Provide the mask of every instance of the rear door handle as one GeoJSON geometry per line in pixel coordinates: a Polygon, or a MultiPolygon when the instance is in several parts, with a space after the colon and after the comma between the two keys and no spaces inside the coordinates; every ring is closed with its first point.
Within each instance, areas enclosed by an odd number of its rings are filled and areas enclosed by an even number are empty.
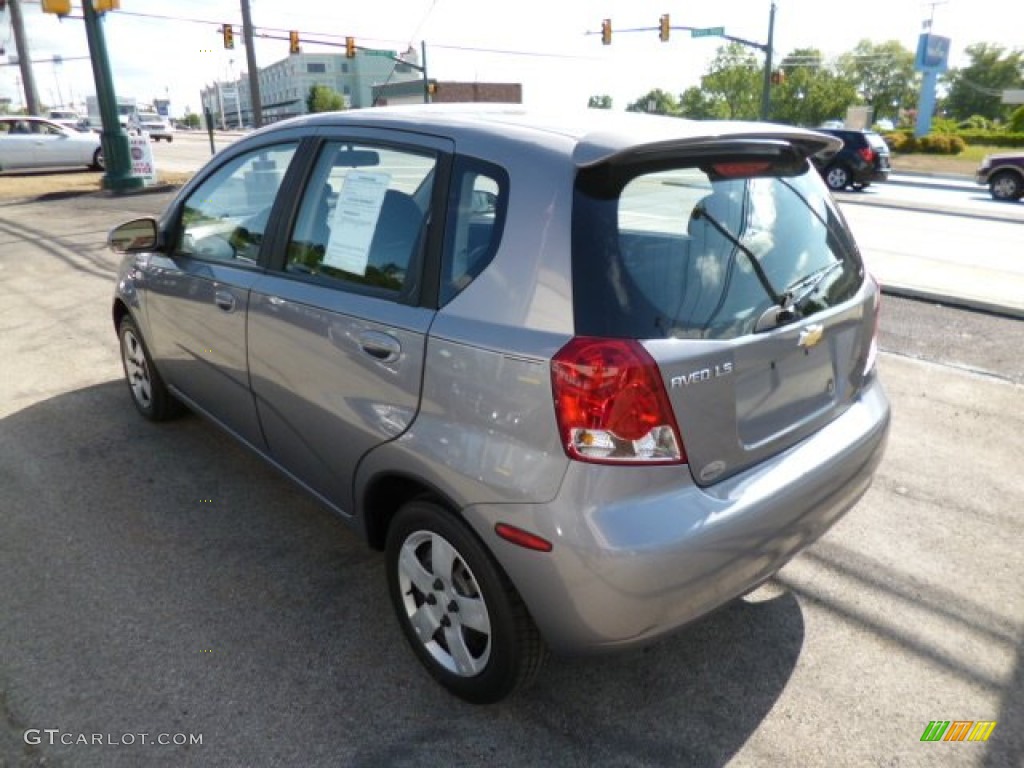
{"type": "Polygon", "coordinates": [[[393,362],[399,359],[401,351],[401,344],[397,339],[388,334],[375,331],[366,331],[359,335],[358,342],[361,349],[368,355],[381,362],[393,362]]]}
{"type": "Polygon", "coordinates": [[[214,301],[217,306],[226,312],[230,312],[234,311],[236,304],[236,300],[233,294],[226,291],[217,290],[214,295],[214,301]]]}

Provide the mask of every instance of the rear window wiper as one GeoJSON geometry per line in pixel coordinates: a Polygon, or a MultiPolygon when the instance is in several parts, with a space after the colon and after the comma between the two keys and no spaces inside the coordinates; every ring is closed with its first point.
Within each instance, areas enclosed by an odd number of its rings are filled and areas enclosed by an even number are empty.
{"type": "Polygon", "coordinates": [[[751,265],[759,282],[771,300],[781,308],[786,308],[786,296],[780,294],[775,290],[754,253],[741,242],[737,237],[727,230],[724,226],[708,213],[703,203],[698,203],[690,215],[694,219],[704,218],[720,234],[744,253],[751,265]]]}
{"type": "Polygon", "coordinates": [[[844,266],[844,261],[837,260],[797,280],[786,289],[784,308],[798,310],[801,303],[816,292],[824,280],[837,269],[844,266]]]}

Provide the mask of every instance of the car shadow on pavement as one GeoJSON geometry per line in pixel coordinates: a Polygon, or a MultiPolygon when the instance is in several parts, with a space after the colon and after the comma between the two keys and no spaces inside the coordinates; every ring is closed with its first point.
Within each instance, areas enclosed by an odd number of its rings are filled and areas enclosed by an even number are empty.
{"type": "Polygon", "coordinates": [[[110,766],[149,764],[256,765],[725,765],[747,741],[773,708],[794,671],[804,640],[804,620],[795,597],[789,592],[756,604],[736,602],[643,651],[599,657],[550,659],[535,686],[500,705],[479,708],[455,700],[428,677],[405,644],[386,596],[382,556],[369,550],[342,522],[202,419],[192,416],[164,425],[150,425],[135,413],[123,382],[113,381],[62,394],[0,418],[0,584],[0,615],[14,619],[0,623],[0,697],[7,712],[0,737],[0,762],[110,766]],[[203,734],[202,745],[168,747],[28,745],[21,738],[26,728],[56,728],[84,734],[161,733],[203,734]]]}

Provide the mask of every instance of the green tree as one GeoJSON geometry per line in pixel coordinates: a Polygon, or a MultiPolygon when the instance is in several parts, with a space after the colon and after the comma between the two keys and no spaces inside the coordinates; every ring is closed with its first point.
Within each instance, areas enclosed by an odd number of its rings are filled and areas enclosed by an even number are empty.
{"type": "Polygon", "coordinates": [[[731,43],[718,49],[715,57],[710,64],[708,74],[702,77],[701,86],[712,102],[723,107],[723,118],[735,120],[756,120],[760,113],[763,71],[758,59],[751,50],[737,43],[731,43]]]}
{"type": "Polygon", "coordinates": [[[709,94],[699,87],[690,87],[680,95],[679,107],[681,116],[693,119],[726,119],[728,115],[728,107],[725,103],[724,98],[709,94]]]}
{"type": "Polygon", "coordinates": [[[326,85],[320,84],[315,84],[310,87],[306,100],[307,111],[310,113],[337,111],[345,109],[345,101],[343,95],[326,85]]]}
{"type": "Polygon", "coordinates": [[[917,102],[919,77],[914,70],[914,54],[894,40],[878,44],[862,39],[851,52],[841,55],[836,64],[836,73],[841,79],[853,83],[863,103],[872,107],[875,120],[885,117],[896,120],[900,109],[915,106],[917,102]]]}
{"type": "Polygon", "coordinates": [[[182,121],[185,126],[191,129],[197,129],[200,127],[201,123],[199,115],[193,112],[187,107],[186,108],[182,121]]]}
{"type": "Polygon", "coordinates": [[[1024,66],[1024,50],[1015,50],[1008,52],[1002,46],[977,43],[967,47],[965,51],[971,63],[963,68],[951,70],[945,78],[949,91],[942,103],[943,111],[956,121],[966,120],[974,115],[1003,120],[1009,119],[1013,106],[1001,104],[1002,90],[1024,87],[1024,76],[1021,71],[1024,66]]]}
{"type": "Polygon", "coordinates": [[[779,68],[784,74],[783,82],[772,85],[771,116],[774,121],[815,127],[828,119],[844,117],[848,106],[860,103],[855,84],[827,67],[821,52],[816,49],[797,49],[782,59],[779,68]]]}
{"type": "Polygon", "coordinates": [[[611,96],[606,94],[599,95],[591,95],[588,102],[588,108],[601,109],[612,109],[613,101],[611,96]]]}
{"type": "Polygon", "coordinates": [[[630,112],[643,112],[647,113],[674,116],[680,116],[679,103],[673,95],[660,89],[654,89],[627,106],[626,110],[630,112]]]}

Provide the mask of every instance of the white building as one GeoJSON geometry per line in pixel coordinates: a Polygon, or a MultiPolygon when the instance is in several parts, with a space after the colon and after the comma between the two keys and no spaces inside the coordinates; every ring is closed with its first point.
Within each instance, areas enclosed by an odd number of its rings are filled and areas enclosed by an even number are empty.
{"type": "MultiPolygon", "coordinates": [[[[307,113],[306,100],[312,85],[326,85],[345,97],[346,108],[373,107],[374,87],[386,84],[421,80],[422,75],[418,68],[418,57],[412,49],[399,57],[396,51],[377,51],[359,50],[354,58],[347,58],[344,53],[303,53],[295,54],[259,70],[259,83],[264,124],[307,113]]],[[[215,126],[222,128],[253,124],[248,75],[244,72],[236,82],[216,82],[202,91],[203,107],[213,113],[215,126]]]]}

